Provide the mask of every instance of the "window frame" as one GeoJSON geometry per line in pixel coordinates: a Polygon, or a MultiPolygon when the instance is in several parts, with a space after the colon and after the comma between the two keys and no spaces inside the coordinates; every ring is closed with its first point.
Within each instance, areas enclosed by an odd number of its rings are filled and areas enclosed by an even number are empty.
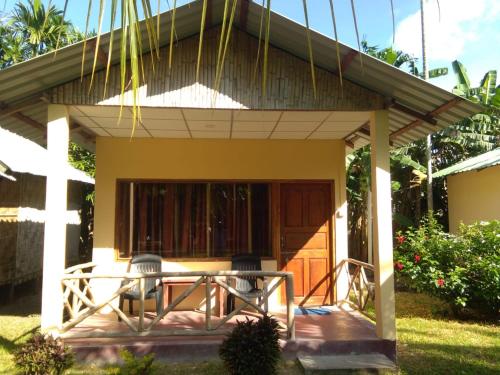
{"type": "MultiPolygon", "coordinates": [[[[279,232],[279,227],[275,228],[276,219],[279,224],[279,197],[275,193],[275,187],[280,185],[270,180],[254,180],[240,179],[236,180],[212,179],[189,179],[183,180],[175,179],[117,178],[115,184],[115,211],[114,234],[114,252],[116,261],[129,261],[133,256],[124,257],[120,256],[119,237],[119,227],[118,223],[120,218],[119,200],[118,199],[119,185],[122,183],[143,183],[186,184],[190,183],[197,184],[268,184],[269,192],[269,222],[270,236],[269,241],[271,249],[271,256],[261,256],[261,260],[278,260],[278,250],[275,245],[275,237],[279,232]]],[[[162,261],[173,262],[226,262],[231,261],[231,257],[162,257],[162,261]]],[[[130,216],[129,221],[134,220],[130,216]]],[[[131,233],[129,229],[129,238],[131,233]]]]}

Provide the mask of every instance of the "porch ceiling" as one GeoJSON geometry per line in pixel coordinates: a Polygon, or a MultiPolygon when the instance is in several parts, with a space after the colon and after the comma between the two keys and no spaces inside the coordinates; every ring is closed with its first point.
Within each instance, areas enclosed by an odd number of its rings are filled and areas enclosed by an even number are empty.
{"type": "MultiPolygon", "coordinates": [[[[342,139],[363,126],[369,120],[370,112],[309,111],[280,111],[205,109],[163,108],[141,107],[141,120],[134,131],[134,137],[143,138],[163,138],[224,139],[342,139]]],[[[120,107],[112,106],[70,106],[70,116],[73,123],[85,127],[91,132],[98,136],[130,138],[132,132],[132,113],[130,107],[123,107],[121,122],[118,122],[120,107]]]]}

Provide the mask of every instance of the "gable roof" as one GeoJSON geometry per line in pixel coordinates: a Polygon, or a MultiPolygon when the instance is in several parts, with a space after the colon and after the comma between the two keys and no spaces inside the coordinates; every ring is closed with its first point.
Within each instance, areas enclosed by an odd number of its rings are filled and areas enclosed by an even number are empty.
{"type": "Polygon", "coordinates": [[[437,178],[469,171],[475,170],[479,170],[490,167],[500,164],[500,148],[496,149],[468,159],[463,161],[441,170],[432,175],[437,178]]]}
{"type": "MultiPolygon", "coordinates": [[[[9,171],[20,173],[27,173],[39,176],[47,176],[48,166],[48,150],[33,142],[7,130],[0,128],[0,166],[4,166],[0,170],[0,177],[4,177],[10,180],[15,180],[15,178],[9,174],[9,171]]],[[[67,178],[70,180],[93,184],[95,180],[82,171],[76,169],[68,164],[67,167],[67,178]]]]}
{"type": "MultiPolygon", "coordinates": [[[[341,59],[345,66],[343,78],[385,97],[389,104],[389,115],[391,140],[396,146],[408,143],[451,125],[482,110],[481,106],[459,97],[430,83],[347,46],[339,42],[341,59]]],[[[80,77],[83,41],[51,53],[17,64],[0,72],[0,101],[9,106],[32,96],[39,97],[43,91],[80,77]]],[[[304,26],[276,13],[271,12],[271,23],[270,44],[304,60],[308,60],[308,51],[304,26]]],[[[181,40],[199,33],[202,2],[194,2],[177,8],[175,21],[177,39],[181,40]]],[[[336,42],[329,37],[311,30],[311,39],[316,66],[337,74],[336,42]]],[[[254,2],[243,0],[238,8],[234,24],[254,37],[258,37],[262,7],[254,2]]],[[[211,19],[207,23],[212,26],[222,24],[224,0],[213,0],[210,4],[211,19]]],[[[359,148],[369,143],[369,137],[363,129],[359,129],[345,138],[347,143],[359,148]]],[[[94,52],[93,48],[87,48],[84,58],[86,75],[91,71],[94,52]]],[[[160,15],[160,30],[169,30],[171,21],[170,11],[160,15]]],[[[108,48],[110,32],[101,36],[101,49],[105,54],[109,54],[108,48]]],[[[115,42],[112,54],[112,64],[119,63],[119,43],[115,42]]],[[[164,46],[169,44],[168,32],[161,32],[159,45],[164,46]]],[[[32,116],[42,118],[44,114],[43,108],[31,108],[32,116]]],[[[16,131],[17,119],[12,119],[6,126],[16,131]]],[[[141,31],[145,40],[147,34],[145,21],[141,25],[141,31]]],[[[121,30],[114,34],[115,41],[119,41],[121,30]]],[[[97,70],[105,67],[102,63],[98,62],[97,70]]],[[[3,113],[0,109],[0,121],[3,113]]]]}

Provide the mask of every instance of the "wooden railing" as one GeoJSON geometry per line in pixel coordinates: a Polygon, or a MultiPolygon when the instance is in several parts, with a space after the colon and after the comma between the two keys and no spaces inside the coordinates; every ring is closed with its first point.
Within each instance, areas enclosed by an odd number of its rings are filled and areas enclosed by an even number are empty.
{"type": "Polygon", "coordinates": [[[129,273],[111,274],[84,273],[83,270],[95,267],[92,263],[68,268],[62,279],[64,298],[64,305],[69,317],[63,324],[58,335],[65,337],[85,338],[94,337],[113,337],[130,336],[213,335],[224,334],[229,331],[223,329],[223,325],[236,315],[249,306],[256,310],[260,314],[265,314],[265,305],[270,297],[280,286],[284,281],[286,297],[286,324],[280,323],[288,339],[295,339],[295,322],[293,298],[293,274],[289,272],[255,271],[209,271],[175,272],[129,273]],[[193,283],[176,298],[158,315],[146,322],[145,317],[145,282],[147,278],[161,279],[162,278],[186,277],[193,278],[193,283]],[[202,284],[205,284],[205,314],[204,329],[167,329],[159,323],[202,284]],[[119,330],[114,331],[68,332],[88,318],[97,313],[108,305],[128,327],[128,331],[119,330]],[[213,282],[242,301],[232,312],[217,321],[212,320],[212,308],[211,303],[213,282]],[[231,277],[252,277],[264,279],[266,287],[261,298],[262,304],[256,303],[232,287],[226,280],[231,277]],[[137,323],[123,312],[115,301],[124,293],[137,285],[139,289],[139,310],[137,323]],[[122,285],[110,296],[104,300],[97,303],[94,299],[90,281],[99,279],[122,280],[122,285]]]}
{"type": "Polygon", "coordinates": [[[367,270],[373,277],[374,266],[370,264],[351,258],[344,259],[342,266],[342,270],[347,273],[348,283],[348,289],[344,300],[361,311],[364,311],[369,300],[374,300],[375,296],[375,286],[373,280],[367,277],[367,270]],[[352,301],[352,296],[354,297],[354,301],[352,301]]]}

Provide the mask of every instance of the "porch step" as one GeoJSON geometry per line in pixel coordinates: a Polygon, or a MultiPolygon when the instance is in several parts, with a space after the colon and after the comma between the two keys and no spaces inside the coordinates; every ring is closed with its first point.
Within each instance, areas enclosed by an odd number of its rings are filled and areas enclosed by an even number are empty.
{"type": "Polygon", "coordinates": [[[297,358],[306,375],[313,374],[331,373],[340,374],[344,373],[347,374],[369,374],[376,373],[387,374],[395,372],[396,368],[395,363],[386,356],[379,353],[373,353],[369,354],[358,354],[336,355],[315,355],[298,354],[297,358]]]}

